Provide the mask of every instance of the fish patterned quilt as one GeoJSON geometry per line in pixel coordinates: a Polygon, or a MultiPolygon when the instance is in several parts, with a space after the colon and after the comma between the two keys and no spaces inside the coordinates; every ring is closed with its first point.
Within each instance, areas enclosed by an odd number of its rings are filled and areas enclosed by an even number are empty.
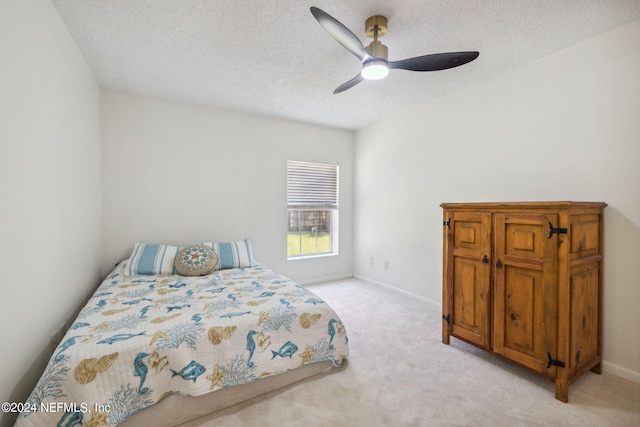
{"type": "Polygon", "coordinates": [[[115,426],[131,415],[158,402],[173,392],[195,397],[221,388],[247,383],[308,364],[327,361],[338,363],[348,356],[348,340],[344,324],[327,303],[306,288],[262,266],[215,271],[207,276],[187,277],[177,275],[127,276],[123,275],[125,262],[119,264],[103,282],[80,313],[53,354],[42,376],[25,404],[15,426],[115,426]]]}

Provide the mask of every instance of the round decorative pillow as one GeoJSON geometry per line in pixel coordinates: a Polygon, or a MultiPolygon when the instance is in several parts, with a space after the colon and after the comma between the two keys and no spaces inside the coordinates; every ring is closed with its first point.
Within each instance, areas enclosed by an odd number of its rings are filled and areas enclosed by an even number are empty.
{"type": "Polygon", "coordinates": [[[174,266],[177,273],[183,276],[200,276],[208,274],[213,271],[218,261],[218,257],[209,246],[201,245],[191,245],[180,249],[175,258],[174,266]]]}

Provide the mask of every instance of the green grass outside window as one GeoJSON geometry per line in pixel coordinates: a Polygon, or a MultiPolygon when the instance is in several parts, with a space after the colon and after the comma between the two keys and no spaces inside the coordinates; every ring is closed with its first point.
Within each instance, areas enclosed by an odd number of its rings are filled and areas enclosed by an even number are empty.
{"type": "Polygon", "coordinates": [[[287,252],[289,257],[293,257],[297,256],[327,253],[331,252],[330,236],[329,232],[318,232],[314,233],[288,233],[287,252]]]}

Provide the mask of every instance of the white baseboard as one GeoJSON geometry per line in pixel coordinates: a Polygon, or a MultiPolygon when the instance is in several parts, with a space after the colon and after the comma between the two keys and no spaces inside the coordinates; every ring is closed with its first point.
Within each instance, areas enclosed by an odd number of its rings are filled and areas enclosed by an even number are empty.
{"type": "Polygon", "coordinates": [[[602,362],[603,367],[603,371],[610,373],[640,384],[640,373],[607,361],[602,362]]]}
{"type": "Polygon", "coordinates": [[[353,277],[353,275],[349,274],[344,274],[346,275],[341,275],[321,278],[308,280],[304,281],[298,281],[296,282],[304,286],[316,284],[326,282],[340,280],[348,279],[353,277]]]}
{"type": "Polygon", "coordinates": [[[417,295],[403,290],[398,288],[375,280],[360,275],[354,274],[353,277],[357,279],[376,286],[381,287],[394,292],[407,296],[411,298],[420,300],[426,304],[430,307],[438,311],[442,311],[442,304],[439,302],[417,295]]]}
{"type": "MultiPolygon", "coordinates": [[[[441,303],[403,290],[387,284],[360,275],[354,274],[353,277],[357,279],[376,286],[422,301],[435,310],[441,311],[442,307],[441,303]]],[[[624,378],[636,383],[640,383],[640,373],[607,361],[603,361],[602,363],[604,371],[624,378]]]]}

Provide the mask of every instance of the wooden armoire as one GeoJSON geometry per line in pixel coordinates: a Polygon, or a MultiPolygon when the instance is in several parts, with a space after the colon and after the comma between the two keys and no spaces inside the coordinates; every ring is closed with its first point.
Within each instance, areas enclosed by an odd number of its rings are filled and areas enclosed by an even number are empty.
{"type": "Polygon", "coordinates": [[[451,335],[511,361],[555,382],[555,397],[568,403],[568,385],[588,370],[601,374],[602,352],[602,303],[603,213],[606,203],[555,201],[551,202],[442,203],[444,232],[443,245],[443,343],[449,344],[451,335]]]}

